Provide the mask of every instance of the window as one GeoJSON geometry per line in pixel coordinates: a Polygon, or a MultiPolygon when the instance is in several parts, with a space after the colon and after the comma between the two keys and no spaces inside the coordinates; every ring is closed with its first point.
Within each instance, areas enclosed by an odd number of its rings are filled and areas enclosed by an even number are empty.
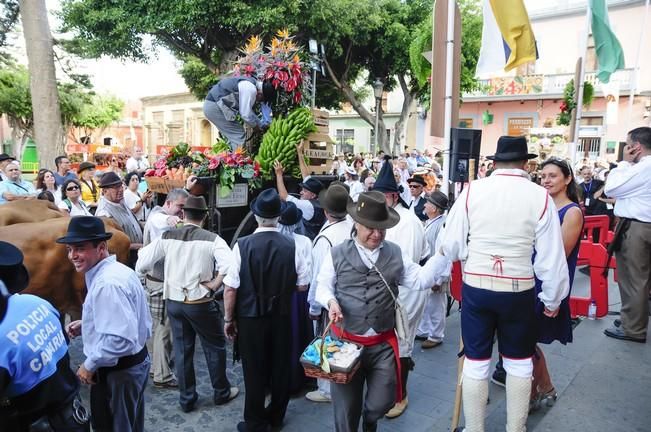
{"type": "Polygon", "coordinates": [[[355,133],[354,129],[337,129],[335,134],[336,138],[335,140],[336,144],[337,153],[344,153],[348,152],[352,153],[354,148],[355,138],[355,133]]]}
{"type": "Polygon", "coordinates": [[[164,145],[164,133],[163,124],[164,116],[162,111],[152,112],[152,123],[149,129],[149,145],[164,145]]]}
{"type": "Polygon", "coordinates": [[[577,147],[577,157],[580,155],[584,155],[590,159],[595,159],[600,156],[601,144],[601,138],[597,137],[587,137],[583,138],[580,138],[577,147]]]}

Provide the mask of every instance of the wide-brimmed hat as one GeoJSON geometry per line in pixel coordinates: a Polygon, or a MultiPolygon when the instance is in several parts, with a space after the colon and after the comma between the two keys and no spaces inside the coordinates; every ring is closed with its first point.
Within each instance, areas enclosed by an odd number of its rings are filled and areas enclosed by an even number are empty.
{"type": "Polygon", "coordinates": [[[441,209],[447,209],[449,201],[447,196],[443,193],[439,191],[434,191],[426,198],[428,202],[441,209]]]}
{"type": "Polygon", "coordinates": [[[29,282],[29,275],[27,270],[23,263],[24,255],[16,246],[8,242],[0,241],[0,280],[2,280],[10,293],[16,293],[21,291],[26,288],[29,282]]]}
{"type": "Polygon", "coordinates": [[[183,207],[184,210],[189,209],[187,210],[203,211],[207,211],[209,210],[206,203],[204,196],[198,196],[190,195],[187,199],[183,207]]]}
{"type": "Polygon", "coordinates": [[[490,160],[506,162],[511,161],[521,161],[536,158],[537,154],[529,153],[528,150],[527,139],[523,136],[503,136],[499,138],[497,145],[497,150],[495,155],[485,157],[490,160]]]}
{"type": "Polygon", "coordinates": [[[308,177],[301,183],[299,183],[299,187],[300,187],[309,191],[317,195],[320,193],[323,188],[323,183],[317,179],[311,178],[312,177],[308,177]]]}
{"type": "Polygon", "coordinates": [[[110,171],[103,174],[100,180],[99,185],[100,188],[108,188],[113,187],[119,184],[122,184],[122,181],[119,176],[115,173],[111,171],[110,171]]]}
{"type": "Polygon", "coordinates": [[[352,167],[347,167],[345,170],[346,173],[352,176],[358,176],[358,174],[356,170],[352,167]]]}
{"type": "Polygon", "coordinates": [[[100,218],[93,216],[79,216],[71,218],[66,235],[57,239],[56,242],[62,244],[71,244],[80,243],[88,241],[96,241],[107,240],[112,237],[112,233],[106,232],[104,223],[100,218]]]}
{"type": "Polygon", "coordinates": [[[15,158],[5,153],[1,153],[3,154],[0,154],[0,162],[7,160],[16,160],[15,158]]]}
{"type": "Polygon", "coordinates": [[[95,169],[96,167],[97,166],[93,163],[89,162],[81,162],[77,170],[77,174],[79,174],[84,171],[90,169],[95,169]]]}
{"type": "Polygon", "coordinates": [[[275,189],[270,188],[263,191],[250,203],[250,208],[254,215],[256,215],[260,217],[269,219],[279,217],[284,209],[284,205],[275,189]]]}
{"type": "Polygon", "coordinates": [[[303,213],[293,202],[287,202],[284,209],[281,214],[279,221],[282,225],[291,226],[297,224],[302,219],[303,213]]]}
{"type": "Polygon", "coordinates": [[[328,212],[332,216],[336,218],[341,218],[346,216],[347,212],[347,206],[350,199],[348,190],[340,182],[335,184],[331,184],[328,188],[319,194],[319,202],[322,208],[328,212]]]}
{"type": "Polygon", "coordinates": [[[393,173],[393,167],[390,161],[392,157],[388,156],[385,156],[385,161],[380,170],[376,179],[376,182],[373,189],[375,191],[387,193],[391,193],[393,192],[398,193],[401,191],[399,189],[393,173]]]}
{"type": "Polygon", "coordinates": [[[376,229],[388,229],[393,227],[399,223],[400,216],[394,209],[387,206],[385,197],[383,193],[374,191],[364,192],[359,195],[357,203],[350,201],[346,209],[355,222],[357,222],[366,227],[376,229]]]}
{"type": "Polygon", "coordinates": [[[423,177],[419,175],[415,175],[410,178],[407,181],[408,184],[415,183],[417,183],[421,185],[422,186],[426,186],[426,183],[423,177]]]}

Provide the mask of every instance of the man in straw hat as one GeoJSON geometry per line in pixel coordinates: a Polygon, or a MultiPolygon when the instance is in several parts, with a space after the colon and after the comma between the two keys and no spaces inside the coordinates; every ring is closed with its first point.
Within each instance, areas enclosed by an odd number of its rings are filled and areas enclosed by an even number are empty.
{"type": "Polygon", "coordinates": [[[201,341],[213,390],[213,402],[217,405],[225,404],[238,395],[240,389],[231,386],[226,375],[226,343],[223,331],[221,311],[213,296],[222,283],[229,284],[225,279],[232,271],[234,255],[224,240],[216,234],[201,228],[209,210],[202,196],[188,196],[183,207],[183,227],[166,231],[159,238],[140,250],[135,270],[141,274],[150,272],[159,260],[164,259],[163,296],[172,331],[177,380],[180,394],[179,402],[182,410],[187,413],[193,410],[198,399],[193,358],[197,334],[201,341]]]}
{"type": "Polygon", "coordinates": [[[93,429],[132,432],[144,431],[144,392],[148,378],[150,363],[146,342],[151,335],[151,322],[143,287],[134,271],[116,261],[115,255],[109,255],[107,242],[113,234],[105,232],[104,222],[99,218],[91,216],[80,216],[71,218],[66,235],[57,239],[57,243],[66,245],[68,257],[77,271],[85,276],[87,292],[82,311],[82,319],[68,324],[66,330],[71,339],[83,335],[83,350],[86,358],[76,373],[83,384],[91,385],[91,409],[93,429]]]}
{"type": "MultiPolygon", "coordinates": [[[[315,300],[316,288],[316,281],[322,261],[332,248],[351,238],[351,233],[353,226],[352,221],[347,218],[347,212],[346,208],[349,201],[349,193],[342,183],[332,183],[327,189],[319,194],[319,200],[323,208],[327,221],[313,242],[312,254],[313,270],[308,296],[308,301],[310,305],[310,315],[315,322],[315,331],[318,332],[323,330],[327,324],[327,312],[323,314],[324,308],[315,300]]],[[[331,402],[330,387],[330,382],[323,379],[317,379],[318,389],[307,393],[306,398],[314,402],[331,402]]]]}
{"type": "Polygon", "coordinates": [[[61,325],[58,311],[44,299],[28,294],[17,294],[28,286],[29,275],[24,265],[22,252],[12,244],[0,240],[0,334],[6,336],[0,346],[0,398],[3,402],[0,408],[0,418],[6,431],[27,432],[33,423],[46,426],[48,431],[89,432],[88,416],[78,400],[79,381],[70,367],[68,348],[61,325]]]}
{"type": "Polygon", "coordinates": [[[234,248],[235,258],[234,273],[228,275],[228,282],[224,292],[225,325],[224,330],[227,336],[233,340],[237,334],[237,343],[241,357],[245,387],[244,420],[237,425],[238,432],[266,431],[270,427],[281,427],[283,422],[290,395],[289,386],[291,355],[291,305],[292,293],[297,290],[305,291],[310,280],[309,268],[296,247],[293,239],[280,233],[277,226],[284,206],[276,190],[266,189],[249,205],[259,226],[253,234],[239,239],[234,248]],[[271,402],[265,407],[266,390],[271,387],[271,402]]]}
{"type": "Polygon", "coordinates": [[[442,252],[450,261],[464,260],[463,307],[461,313],[461,325],[465,357],[462,388],[465,422],[465,432],[483,432],[493,338],[497,334],[499,352],[504,358],[504,366],[506,370],[507,432],[524,432],[528,414],[536,339],[536,317],[533,311],[535,296],[535,274],[542,282],[542,291],[538,296],[545,305],[544,315],[555,318],[561,301],[569,291],[568,273],[557,210],[545,189],[529,181],[526,169],[527,161],[537,156],[528,152],[526,137],[501,136],[495,155],[487,158],[495,162],[495,171],[491,176],[471,183],[460,195],[447,218],[442,240],[442,252]],[[532,263],[534,245],[537,253],[532,263]]]}
{"type": "Polygon", "coordinates": [[[354,237],[335,247],[325,256],[317,280],[316,302],[328,307],[330,320],[334,321],[333,331],[339,337],[364,345],[365,349],[361,355],[361,367],[348,384],[331,384],[335,421],[335,430],[339,432],[358,431],[361,416],[364,431],[377,431],[377,422],[397,401],[402,400],[402,391],[398,343],[395,331],[395,319],[394,300],[398,295],[398,286],[419,289],[428,289],[441,281],[447,267],[445,259],[437,254],[422,267],[407,258],[396,244],[385,240],[386,230],[397,225],[400,218],[397,212],[386,204],[384,194],[372,191],[360,194],[357,204],[350,201],[346,209],[355,222],[354,237]],[[368,389],[364,398],[363,392],[365,385],[368,389]]]}

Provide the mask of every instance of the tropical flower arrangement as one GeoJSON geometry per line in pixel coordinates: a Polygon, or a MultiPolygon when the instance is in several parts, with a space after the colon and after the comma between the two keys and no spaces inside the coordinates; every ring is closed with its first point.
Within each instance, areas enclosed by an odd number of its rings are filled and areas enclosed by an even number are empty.
{"type": "MultiPolygon", "coordinates": [[[[570,80],[565,87],[564,92],[563,100],[560,105],[560,112],[557,116],[557,125],[570,125],[572,112],[577,107],[574,99],[575,95],[574,81],[570,80]]],[[[590,105],[594,96],[594,88],[592,84],[586,81],[584,82],[583,97],[583,105],[590,105]]]]}
{"type": "Polygon", "coordinates": [[[243,55],[236,61],[233,72],[235,76],[252,76],[265,81],[270,81],[278,93],[272,105],[276,116],[285,114],[303,101],[303,94],[309,94],[310,81],[308,71],[301,58],[303,54],[301,48],[294,43],[294,37],[289,34],[288,29],[277,31],[268,47],[264,48],[262,40],[259,36],[251,36],[243,49],[239,49],[243,55]]]}
{"type": "Polygon", "coordinates": [[[224,197],[230,194],[233,188],[237,176],[246,179],[250,188],[260,188],[262,181],[260,174],[260,165],[249,156],[244,149],[239,148],[234,151],[224,151],[220,153],[212,155],[204,155],[202,161],[194,166],[193,173],[199,177],[210,177],[218,179],[220,187],[220,197],[224,197]]]}

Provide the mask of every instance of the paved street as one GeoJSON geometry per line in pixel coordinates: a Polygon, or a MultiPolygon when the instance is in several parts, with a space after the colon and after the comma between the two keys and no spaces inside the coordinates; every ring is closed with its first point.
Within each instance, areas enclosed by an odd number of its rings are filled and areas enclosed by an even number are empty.
{"type": "MultiPolygon", "coordinates": [[[[622,342],[607,338],[602,333],[603,329],[611,324],[612,317],[594,321],[584,320],[575,328],[575,343],[565,346],[557,343],[544,348],[553,381],[559,394],[559,400],[553,408],[544,408],[530,416],[528,426],[529,431],[597,432],[626,431],[648,431],[651,423],[651,397],[647,394],[651,384],[651,372],[647,365],[651,362],[651,345],[622,342]]],[[[393,420],[381,420],[379,431],[440,432],[449,430],[454,398],[459,330],[459,316],[455,307],[448,321],[446,339],[442,346],[429,351],[415,350],[416,370],[408,379],[409,407],[401,417],[393,420]]],[[[216,407],[212,404],[212,393],[202,351],[198,348],[195,360],[200,398],[195,412],[184,414],[179,408],[177,390],[156,390],[151,382],[147,390],[146,430],[158,432],[177,431],[234,431],[243,411],[243,394],[226,406],[216,407]]],[[[289,432],[309,431],[316,432],[333,430],[331,404],[312,404],[300,395],[291,400],[283,430],[289,432]]],[[[491,383],[486,432],[503,432],[505,421],[505,393],[503,389],[491,383]]],[[[588,280],[586,276],[577,272],[574,294],[587,295],[588,280]]],[[[228,367],[229,378],[244,391],[240,364],[228,367]]],[[[619,311],[619,298],[616,284],[610,281],[610,311],[619,311]]],[[[79,340],[73,343],[73,365],[81,361],[79,340]]]]}

